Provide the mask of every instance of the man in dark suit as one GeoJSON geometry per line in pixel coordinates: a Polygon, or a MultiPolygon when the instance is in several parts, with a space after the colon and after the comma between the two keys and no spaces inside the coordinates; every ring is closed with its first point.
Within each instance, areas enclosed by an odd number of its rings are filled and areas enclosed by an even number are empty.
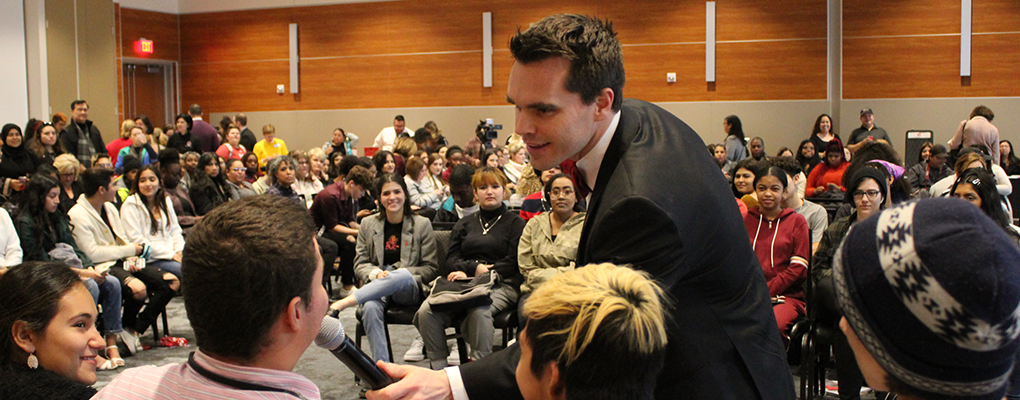
{"type": "MultiPolygon", "coordinates": [[[[689,126],[659,107],[639,100],[622,100],[624,73],[621,49],[610,26],[582,15],[557,15],[546,18],[512,39],[509,47],[516,61],[509,76],[508,100],[516,106],[516,132],[521,135],[535,168],[547,169],[567,159],[576,161],[578,186],[595,188],[588,198],[588,212],[577,253],[577,264],[608,262],[649,272],[669,296],[673,304],[667,329],[666,361],[655,387],[656,399],[794,399],[794,386],[775,321],[765,282],[726,180],[705,151],[705,144],[689,126]]],[[[472,399],[520,399],[514,376],[521,353],[516,345],[487,358],[463,365],[457,370],[425,372],[409,367],[384,366],[389,373],[404,379],[381,391],[368,393],[370,399],[399,398],[414,393],[436,399],[458,391],[472,399]]]]}
{"type": "Polygon", "coordinates": [[[244,147],[247,152],[252,152],[258,140],[253,133],[247,126],[247,118],[243,113],[239,113],[234,118],[235,125],[240,129],[241,135],[240,144],[244,147]]]}
{"type": "Polygon", "coordinates": [[[191,130],[192,138],[197,148],[203,153],[210,152],[215,152],[218,148],[220,144],[220,139],[215,128],[211,125],[202,119],[202,108],[198,104],[194,104],[189,107],[189,114],[193,120],[193,126],[191,130]]]}
{"type": "Polygon", "coordinates": [[[106,147],[99,130],[88,117],[89,108],[86,100],[76,100],[71,103],[72,115],[72,120],[60,134],[61,143],[65,152],[74,155],[83,166],[92,167],[92,155],[107,153],[106,147]]]}

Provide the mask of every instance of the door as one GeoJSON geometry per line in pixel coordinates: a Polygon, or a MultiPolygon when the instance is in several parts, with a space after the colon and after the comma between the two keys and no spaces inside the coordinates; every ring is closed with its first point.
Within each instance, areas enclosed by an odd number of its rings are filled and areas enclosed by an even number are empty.
{"type": "Polygon", "coordinates": [[[175,65],[171,64],[157,63],[148,64],[142,63],[127,63],[123,64],[123,84],[125,105],[125,117],[133,119],[143,114],[147,116],[154,127],[163,127],[172,121],[177,109],[175,105],[176,83],[176,76],[175,65]]]}

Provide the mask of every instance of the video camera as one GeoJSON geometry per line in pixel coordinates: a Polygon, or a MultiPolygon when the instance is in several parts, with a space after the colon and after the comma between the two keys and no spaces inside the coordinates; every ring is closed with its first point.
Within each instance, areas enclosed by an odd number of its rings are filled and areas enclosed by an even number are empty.
{"type": "Polygon", "coordinates": [[[487,118],[479,125],[479,129],[477,131],[480,140],[487,141],[493,140],[497,139],[498,135],[497,131],[503,129],[502,124],[494,124],[494,118],[487,118]]]}

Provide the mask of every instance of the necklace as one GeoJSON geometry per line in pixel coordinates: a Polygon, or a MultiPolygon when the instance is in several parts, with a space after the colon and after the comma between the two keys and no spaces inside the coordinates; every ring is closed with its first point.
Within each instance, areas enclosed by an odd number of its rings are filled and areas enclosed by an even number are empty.
{"type": "Polygon", "coordinates": [[[494,221],[488,224],[485,223],[481,216],[481,212],[479,212],[479,219],[482,229],[482,233],[483,235],[487,235],[488,231],[497,223],[498,223],[502,216],[502,214],[497,217],[494,221]]]}

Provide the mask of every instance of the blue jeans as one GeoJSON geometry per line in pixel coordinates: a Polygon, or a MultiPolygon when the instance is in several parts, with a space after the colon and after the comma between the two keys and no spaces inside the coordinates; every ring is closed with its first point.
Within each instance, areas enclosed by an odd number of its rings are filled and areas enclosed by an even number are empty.
{"type": "Polygon", "coordinates": [[[101,304],[103,309],[104,335],[115,334],[119,333],[123,330],[122,325],[121,309],[122,305],[122,293],[120,281],[115,277],[111,275],[106,277],[105,281],[101,284],[92,279],[85,280],[84,283],[87,289],[92,296],[94,301],[97,305],[101,304]]]}
{"type": "Polygon", "coordinates": [[[146,266],[151,265],[159,268],[166,272],[172,273],[174,275],[180,280],[182,279],[182,268],[180,263],[176,261],[172,260],[165,260],[159,259],[157,260],[146,260],[146,266]]]}
{"type": "Polygon", "coordinates": [[[393,270],[387,267],[388,275],[384,278],[373,280],[359,289],[354,294],[358,304],[362,306],[362,321],[372,352],[373,359],[392,362],[389,358],[389,345],[387,341],[384,321],[386,306],[390,303],[415,306],[421,302],[421,295],[419,285],[412,274],[404,269],[393,270]]]}

